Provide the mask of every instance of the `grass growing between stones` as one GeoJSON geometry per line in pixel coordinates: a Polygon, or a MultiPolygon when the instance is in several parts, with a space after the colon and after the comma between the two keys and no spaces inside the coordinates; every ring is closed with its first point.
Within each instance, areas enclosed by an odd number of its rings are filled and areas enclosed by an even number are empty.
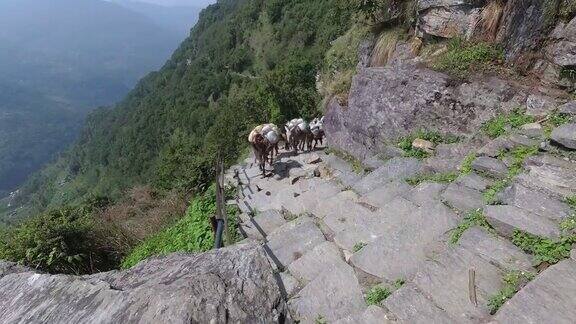
{"type": "Polygon", "coordinates": [[[344,151],[331,148],[327,148],[325,152],[328,154],[333,154],[347,162],[351,167],[354,172],[358,174],[362,174],[367,171],[366,170],[365,166],[363,165],[361,161],[351,154],[347,152],[344,151]]]}
{"type": "Polygon", "coordinates": [[[406,179],[405,181],[412,186],[416,186],[423,182],[447,183],[453,182],[460,175],[455,172],[449,172],[447,173],[439,173],[423,175],[420,175],[406,179]]]}
{"type": "Polygon", "coordinates": [[[452,135],[445,135],[437,131],[419,130],[405,137],[401,138],[398,143],[398,147],[402,149],[405,157],[412,157],[420,159],[424,159],[430,156],[432,154],[419,148],[414,148],[412,145],[415,139],[422,139],[430,142],[435,145],[442,144],[450,144],[457,143],[460,139],[459,137],[452,135]]]}
{"type": "Polygon", "coordinates": [[[464,78],[475,72],[484,72],[493,69],[504,60],[504,54],[502,49],[492,44],[481,42],[467,42],[459,38],[455,38],[448,43],[448,50],[444,53],[436,58],[432,65],[434,69],[442,71],[457,77],[464,78]]]}
{"type": "Polygon", "coordinates": [[[392,294],[391,290],[385,287],[378,286],[374,286],[376,287],[371,288],[366,295],[365,299],[367,304],[370,305],[377,305],[387,298],[392,294]]]}
{"type": "Polygon", "coordinates": [[[359,242],[355,244],[353,248],[353,252],[355,253],[359,251],[367,245],[367,244],[363,242],[359,242]]]}
{"type": "Polygon", "coordinates": [[[556,112],[554,112],[547,116],[546,121],[545,119],[543,127],[544,129],[544,133],[547,138],[550,138],[553,129],[559,126],[569,123],[572,119],[569,115],[556,112]]]}
{"type": "Polygon", "coordinates": [[[505,179],[499,180],[493,183],[487,190],[483,192],[484,199],[487,204],[492,205],[498,203],[498,194],[512,183],[513,179],[521,173],[523,169],[523,164],[525,159],[538,153],[538,147],[518,147],[507,153],[502,155],[501,158],[508,157],[512,158],[512,163],[510,164],[508,169],[508,173],[505,179]]]}
{"type": "Polygon", "coordinates": [[[576,235],[563,236],[556,240],[542,237],[516,230],[513,234],[512,243],[514,244],[526,252],[534,256],[534,263],[538,265],[543,263],[554,264],[570,256],[570,252],[573,244],[576,243],[576,235]]]}
{"type": "Polygon", "coordinates": [[[471,173],[472,171],[472,164],[476,158],[476,154],[475,153],[471,153],[467,155],[463,161],[460,168],[460,173],[463,175],[467,175],[471,173]]]}
{"type": "Polygon", "coordinates": [[[517,129],[521,126],[525,124],[531,123],[535,121],[534,117],[526,115],[521,109],[517,109],[508,114],[502,114],[495,117],[486,122],[482,125],[482,129],[489,137],[493,139],[506,134],[509,129],[517,129]]]}
{"type": "Polygon", "coordinates": [[[488,305],[489,311],[493,316],[504,303],[515,295],[519,290],[529,282],[535,278],[535,276],[533,273],[522,271],[510,271],[504,275],[502,280],[503,284],[503,288],[496,294],[489,298],[488,305]]]}
{"type": "Polygon", "coordinates": [[[462,235],[470,228],[476,226],[481,227],[491,233],[495,233],[495,232],[486,219],[481,209],[477,209],[477,210],[469,212],[464,218],[460,224],[452,231],[450,238],[450,243],[455,245],[459,241],[462,235]]]}

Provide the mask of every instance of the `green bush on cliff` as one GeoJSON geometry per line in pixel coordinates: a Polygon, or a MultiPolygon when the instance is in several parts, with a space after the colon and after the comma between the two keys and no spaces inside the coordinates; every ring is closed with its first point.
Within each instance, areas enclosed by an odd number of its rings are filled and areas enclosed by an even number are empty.
{"type": "Polygon", "coordinates": [[[475,72],[480,72],[488,70],[504,59],[504,54],[502,49],[492,44],[481,42],[474,43],[465,41],[456,37],[448,43],[447,51],[436,58],[433,63],[432,67],[458,77],[465,78],[475,72]]]}
{"type": "Polygon", "coordinates": [[[96,230],[92,215],[95,206],[87,204],[79,207],[66,207],[50,211],[30,219],[25,222],[18,227],[13,229],[4,230],[0,239],[0,259],[11,261],[33,268],[53,273],[83,274],[106,270],[114,267],[114,256],[101,249],[99,245],[99,236],[96,230]]]}

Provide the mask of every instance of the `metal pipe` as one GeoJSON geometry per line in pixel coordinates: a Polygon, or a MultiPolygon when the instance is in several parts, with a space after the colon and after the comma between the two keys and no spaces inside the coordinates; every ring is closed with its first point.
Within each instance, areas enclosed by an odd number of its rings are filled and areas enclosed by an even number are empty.
{"type": "Polygon", "coordinates": [[[218,249],[222,247],[222,236],[224,228],[224,220],[222,219],[218,219],[217,222],[216,232],[215,239],[215,249],[218,249]]]}

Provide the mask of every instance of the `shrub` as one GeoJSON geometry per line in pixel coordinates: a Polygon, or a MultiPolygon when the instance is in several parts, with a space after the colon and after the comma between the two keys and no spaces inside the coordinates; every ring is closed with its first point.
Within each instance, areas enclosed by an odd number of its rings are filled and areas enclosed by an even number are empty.
{"type": "Polygon", "coordinates": [[[436,58],[432,65],[432,67],[458,77],[464,78],[474,72],[486,71],[495,66],[495,64],[503,61],[503,50],[492,44],[480,42],[476,43],[466,42],[459,38],[455,38],[449,42],[447,51],[436,58]]]}
{"type": "Polygon", "coordinates": [[[216,213],[216,201],[214,185],[206,193],[193,199],[184,217],[171,226],[161,231],[157,234],[145,240],[133,249],[129,255],[125,257],[122,263],[122,268],[130,268],[145,259],[155,255],[162,255],[175,252],[199,252],[206,251],[212,248],[214,243],[214,239],[210,222],[210,218],[216,213]]]}
{"type": "Polygon", "coordinates": [[[0,259],[16,262],[27,266],[51,273],[84,274],[107,270],[115,266],[113,258],[108,252],[101,249],[96,238],[92,215],[94,207],[87,205],[77,207],[65,207],[42,214],[26,221],[16,228],[7,231],[0,243],[0,259]]]}

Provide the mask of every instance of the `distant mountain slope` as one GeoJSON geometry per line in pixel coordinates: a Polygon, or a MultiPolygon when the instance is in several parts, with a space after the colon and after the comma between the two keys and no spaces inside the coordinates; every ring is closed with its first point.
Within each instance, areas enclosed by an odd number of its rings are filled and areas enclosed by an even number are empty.
{"type": "Polygon", "coordinates": [[[194,3],[184,6],[162,6],[145,2],[126,0],[112,0],[112,2],[116,3],[135,12],[139,13],[153,20],[158,25],[173,32],[184,39],[189,34],[190,30],[196,23],[201,9],[200,7],[193,6],[194,3]]]}
{"type": "Polygon", "coordinates": [[[287,118],[298,115],[309,117],[319,114],[320,97],[316,90],[316,77],[330,44],[349,28],[351,14],[348,0],[321,0],[317,1],[297,0],[221,0],[202,11],[198,22],[187,39],[180,46],[161,70],[145,77],[117,107],[94,111],[89,118],[78,142],[62,159],[38,173],[23,187],[17,203],[26,205],[33,201],[39,210],[80,202],[89,196],[106,196],[117,200],[125,189],[135,184],[144,183],[166,190],[177,188],[187,191],[202,190],[212,179],[212,165],[218,154],[234,162],[244,145],[249,128],[259,122],[268,121],[280,123],[287,118]]]}
{"type": "Polygon", "coordinates": [[[149,18],[113,3],[97,0],[1,0],[0,5],[0,198],[23,181],[29,173],[37,169],[55,153],[65,147],[75,138],[85,115],[91,108],[116,102],[132,88],[136,81],[150,71],[161,67],[179,40],[177,33],[162,28],[149,18]]]}

